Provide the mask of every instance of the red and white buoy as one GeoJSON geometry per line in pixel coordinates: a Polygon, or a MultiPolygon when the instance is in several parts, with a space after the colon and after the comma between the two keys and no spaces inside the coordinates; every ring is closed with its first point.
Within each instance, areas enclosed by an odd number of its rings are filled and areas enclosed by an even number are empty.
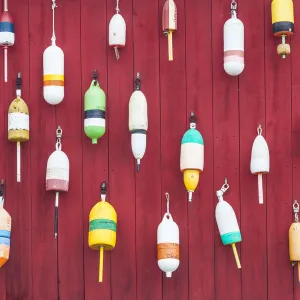
{"type": "Polygon", "coordinates": [[[116,13],[115,13],[110,21],[109,26],[109,46],[113,48],[114,48],[117,61],[119,58],[119,49],[125,47],[126,41],[126,24],[124,18],[121,16],[119,6],[119,0],[117,0],[116,13]]]}
{"type": "Polygon", "coordinates": [[[0,19],[0,45],[3,46],[4,50],[4,81],[7,82],[7,75],[8,71],[7,62],[7,57],[8,47],[13,46],[15,42],[14,24],[13,21],[12,17],[8,11],[7,0],[4,0],[4,11],[1,16],[0,19]]]}

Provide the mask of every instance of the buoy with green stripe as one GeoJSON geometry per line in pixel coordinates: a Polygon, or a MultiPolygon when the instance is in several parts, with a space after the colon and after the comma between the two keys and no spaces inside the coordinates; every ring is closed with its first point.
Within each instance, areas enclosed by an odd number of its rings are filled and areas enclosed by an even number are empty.
{"type": "Polygon", "coordinates": [[[45,101],[51,105],[57,105],[63,100],[64,96],[64,54],[62,49],[56,45],[56,38],[54,28],[54,10],[56,6],[55,0],[52,0],[53,22],[53,31],[51,41],[52,41],[52,45],[46,48],[43,54],[43,93],[45,101]]]}
{"type": "Polygon", "coordinates": [[[225,178],[225,182],[221,189],[216,192],[219,201],[216,207],[215,214],[216,220],[221,237],[222,243],[225,245],[231,245],[233,250],[237,265],[238,268],[241,268],[239,257],[237,252],[235,244],[242,241],[241,233],[239,227],[235,213],[233,209],[230,204],[223,199],[223,194],[228,190],[229,186],[225,178]]]}
{"type": "Polygon", "coordinates": [[[191,112],[190,121],[190,129],[186,131],[182,139],[181,144],[180,168],[183,173],[184,184],[188,192],[188,197],[189,201],[192,201],[192,195],[198,185],[200,174],[203,170],[204,162],[204,144],[202,136],[196,128],[196,116],[191,112]]]}
{"type": "Polygon", "coordinates": [[[116,243],[117,217],[116,212],[112,205],[106,202],[106,195],[107,189],[106,184],[104,181],[101,185],[101,201],[94,206],[90,212],[89,217],[89,227],[88,242],[89,246],[92,250],[96,250],[100,252],[99,275],[99,282],[103,282],[103,262],[104,250],[111,250],[115,247],[116,243]]]}
{"type": "Polygon", "coordinates": [[[282,37],[282,44],[279,44],[277,48],[277,53],[283,57],[281,58],[286,58],[286,55],[290,54],[290,45],[285,43],[287,37],[293,35],[294,31],[294,9],[292,0],[273,0],[271,6],[272,21],[273,33],[276,37],[282,37]]]}
{"type": "Polygon", "coordinates": [[[106,122],[105,118],[106,112],[106,96],[104,92],[100,87],[98,80],[98,74],[96,69],[93,74],[94,78],[88,90],[86,91],[84,99],[84,130],[86,135],[92,140],[92,144],[97,144],[97,140],[102,137],[105,133],[106,122]]]}
{"type": "Polygon", "coordinates": [[[4,209],[4,194],[5,188],[4,181],[3,179],[0,185],[0,267],[1,267],[8,261],[10,252],[10,247],[11,227],[11,217],[8,212],[4,209]]]}

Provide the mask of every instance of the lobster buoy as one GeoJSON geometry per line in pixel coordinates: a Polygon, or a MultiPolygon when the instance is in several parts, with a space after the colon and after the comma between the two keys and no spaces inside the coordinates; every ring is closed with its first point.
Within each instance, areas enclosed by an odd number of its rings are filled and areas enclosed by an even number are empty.
{"type": "Polygon", "coordinates": [[[4,191],[5,187],[3,179],[0,186],[0,267],[1,267],[8,261],[10,252],[10,247],[11,227],[12,219],[8,212],[4,209],[4,191]]]}
{"type": "Polygon", "coordinates": [[[162,29],[164,33],[164,34],[168,36],[168,53],[169,61],[173,61],[173,46],[172,35],[177,29],[177,8],[175,3],[174,0],[166,0],[163,7],[162,18],[162,29]]]}
{"type": "Polygon", "coordinates": [[[167,205],[167,212],[164,216],[161,223],[159,225],[157,231],[157,253],[158,265],[161,270],[166,273],[166,277],[170,278],[172,276],[172,272],[176,271],[179,266],[180,262],[179,257],[179,229],[178,225],[174,222],[172,217],[169,211],[169,195],[170,194],[166,193],[167,205]]]}
{"type": "Polygon", "coordinates": [[[282,44],[279,44],[277,48],[277,53],[283,57],[281,58],[286,58],[286,55],[290,54],[290,45],[285,43],[286,37],[293,35],[294,31],[294,9],[292,0],[273,0],[271,6],[272,21],[273,33],[276,37],[282,37],[282,44]]]}
{"type": "Polygon", "coordinates": [[[91,210],[89,216],[89,228],[88,241],[89,247],[93,250],[100,251],[99,270],[99,282],[103,282],[103,262],[104,250],[111,250],[115,247],[116,243],[117,219],[117,215],[115,210],[112,205],[106,202],[106,195],[107,189],[106,184],[104,181],[101,185],[101,201],[96,204],[91,210]]]}
{"type": "Polygon", "coordinates": [[[16,81],[16,99],[13,100],[9,107],[8,112],[8,140],[12,142],[17,142],[17,182],[21,182],[21,147],[20,143],[25,142],[29,140],[29,112],[28,107],[24,100],[21,97],[21,92],[22,82],[21,75],[19,72],[16,81]]]}
{"type": "Polygon", "coordinates": [[[235,244],[242,241],[242,239],[239,227],[235,213],[233,209],[230,204],[223,199],[223,195],[230,186],[225,178],[225,183],[220,190],[219,189],[216,193],[219,201],[216,207],[215,214],[217,224],[221,237],[222,243],[225,245],[232,245],[233,252],[235,257],[238,268],[241,268],[240,260],[239,259],[235,244]]]}
{"type": "Polygon", "coordinates": [[[57,105],[63,100],[64,96],[64,54],[62,49],[56,45],[56,39],[54,29],[54,10],[56,7],[55,0],[52,0],[53,2],[52,8],[53,12],[53,32],[51,40],[52,41],[52,45],[46,48],[43,54],[43,93],[45,101],[51,105],[57,105]]]}
{"type": "Polygon", "coordinates": [[[300,226],[298,214],[299,212],[299,204],[296,199],[295,201],[294,199],[293,208],[295,221],[291,225],[289,229],[289,250],[290,262],[291,260],[293,266],[297,264],[298,266],[298,280],[300,284],[300,226]]]}
{"type": "Polygon", "coordinates": [[[224,25],[223,31],[224,37],[224,69],[226,73],[232,76],[236,76],[242,73],[244,69],[244,26],[241,20],[238,19],[236,11],[237,7],[237,4],[234,0],[231,4],[231,18],[226,21],[224,25]]]}
{"type": "Polygon", "coordinates": [[[11,15],[8,11],[7,4],[7,0],[4,0],[4,11],[1,16],[0,19],[0,45],[4,47],[4,81],[7,82],[7,72],[8,74],[7,67],[7,55],[8,47],[13,46],[15,42],[14,23],[11,15]]]}
{"type": "Polygon", "coordinates": [[[140,169],[140,161],[143,157],[145,153],[146,147],[146,133],[148,129],[147,103],[146,98],[144,94],[140,89],[140,77],[138,72],[137,77],[135,81],[135,90],[131,96],[129,103],[129,129],[131,133],[131,145],[132,151],[134,156],[137,161],[137,171],[141,170],[140,169]]]}
{"type": "Polygon", "coordinates": [[[181,142],[180,168],[183,173],[183,178],[185,186],[188,192],[189,201],[192,201],[192,195],[198,185],[200,174],[203,170],[204,162],[204,144],[202,136],[196,128],[196,116],[191,112],[190,121],[190,128],[184,135],[181,142]]]}
{"type": "Polygon", "coordinates": [[[58,216],[59,194],[61,192],[67,192],[69,187],[69,160],[66,154],[61,150],[62,146],[61,141],[62,134],[62,130],[60,126],[57,127],[56,134],[57,140],[56,145],[56,149],[49,157],[47,162],[46,181],[46,191],[56,191],[55,204],[54,227],[54,237],[57,238],[58,232],[58,216]]]}
{"type": "Polygon", "coordinates": [[[263,205],[263,186],[262,175],[268,173],[269,173],[270,166],[270,162],[269,149],[266,141],[262,135],[262,129],[260,124],[257,130],[258,134],[258,135],[255,139],[252,147],[251,160],[250,167],[251,173],[258,176],[258,189],[259,203],[263,205]]]}
{"type": "Polygon", "coordinates": [[[117,0],[117,2],[116,13],[115,13],[110,21],[109,26],[109,46],[113,48],[114,48],[117,61],[119,58],[119,49],[125,47],[126,43],[126,24],[124,18],[121,16],[119,8],[119,0],[117,0]]]}
{"type": "Polygon", "coordinates": [[[94,70],[94,79],[91,84],[89,88],[86,92],[84,98],[84,129],[85,133],[88,137],[92,139],[92,144],[97,144],[97,140],[104,135],[105,131],[106,122],[105,118],[106,112],[106,97],[104,91],[100,87],[98,80],[98,73],[94,70]]]}

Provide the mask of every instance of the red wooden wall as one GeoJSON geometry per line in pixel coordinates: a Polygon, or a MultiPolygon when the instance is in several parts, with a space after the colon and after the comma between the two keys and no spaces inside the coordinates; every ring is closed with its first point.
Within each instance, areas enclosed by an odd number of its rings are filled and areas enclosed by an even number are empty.
{"type": "Polygon", "coordinates": [[[222,60],[222,35],[224,22],[229,18],[230,0],[176,0],[178,11],[178,31],[174,36],[174,62],[169,62],[167,56],[167,40],[161,32],[161,12],[164,0],[120,0],[120,8],[127,24],[127,46],[121,52],[119,61],[115,60],[114,51],[107,46],[108,24],[116,5],[115,0],[57,0],[56,21],[57,43],[65,52],[65,100],[56,107],[51,107],[42,98],[42,55],[45,48],[50,45],[52,14],[50,0],[10,0],[9,9],[15,19],[16,45],[9,50],[9,82],[4,85],[2,71],[0,75],[1,150],[0,161],[0,177],[5,179],[7,186],[5,207],[13,217],[10,261],[0,271],[0,300],[96,300],[255,300],[300,300],[300,287],[297,283],[297,271],[292,269],[288,254],[288,229],[292,221],[292,200],[300,196],[300,59],[300,37],[298,29],[300,14],[300,4],[295,2],[296,33],[292,40],[292,55],[284,60],[276,55],[276,46],[280,41],[272,36],[270,13],[270,0],[239,1],[238,13],[245,26],[245,39],[246,67],[239,79],[225,75],[222,60]],[[98,283],[98,253],[90,250],[87,244],[88,212],[99,199],[99,185],[105,179],[109,184],[108,198],[118,213],[117,245],[113,252],[105,254],[104,283],[98,283]],[[180,144],[182,136],[188,127],[188,116],[193,110],[198,117],[198,128],[204,137],[205,147],[205,169],[192,203],[188,203],[179,167],[180,144]],[[156,229],[165,210],[164,192],[169,192],[171,199],[171,213],[180,227],[181,241],[181,264],[171,279],[166,279],[158,268],[156,260],[156,229]],[[133,79],[137,72],[141,74],[143,90],[148,100],[149,126],[146,155],[142,161],[140,174],[135,172],[135,162],[131,151],[128,124],[128,102],[133,89],[133,79]],[[55,145],[55,130],[59,124],[63,130],[63,149],[69,156],[71,167],[69,192],[60,196],[59,237],[56,241],[53,234],[54,194],[45,192],[46,162],[55,145]],[[16,183],[16,145],[7,141],[7,109],[15,94],[15,78],[18,70],[23,74],[23,96],[30,109],[30,142],[22,145],[22,183],[16,183]],[[99,69],[100,83],[107,95],[108,131],[96,146],[83,134],[83,96],[91,81],[91,71],[99,69]],[[237,270],[231,248],[222,245],[215,221],[214,211],[217,201],[215,193],[222,185],[226,176],[231,186],[225,197],[233,206],[239,219],[243,241],[238,247],[243,269],[237,270]],[[271,171],[264,183],[265,205],[259,205],[257,195],[257,177],[250,175],[250,154],[258,123],[262,125],[271,153],[271,171]]]}

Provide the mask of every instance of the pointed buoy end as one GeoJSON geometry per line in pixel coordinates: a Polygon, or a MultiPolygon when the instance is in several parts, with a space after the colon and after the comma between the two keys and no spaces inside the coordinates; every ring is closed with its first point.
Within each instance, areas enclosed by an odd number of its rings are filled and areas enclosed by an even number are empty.
{"type": "Polygon", "coordinates": [[[92,139],[92,144],[97,144],[97,139],[92,139]]]}
{"type": "Polygon", "coordinates": [[[189,202],[192,202],[192,198],[193,192],[192,191],[188,191],[188,196],[189,202]]]}
{"type": "Polygon", "coordinates": [[[137,159],[137,172],[141,171],[140,170],[140,159],[137,159]]]}
{"type": "Polygon", "coordinates": [[[171,278],[172,274],[172,272],[166,272],[166,276],[167,278],[171,278]]]}

